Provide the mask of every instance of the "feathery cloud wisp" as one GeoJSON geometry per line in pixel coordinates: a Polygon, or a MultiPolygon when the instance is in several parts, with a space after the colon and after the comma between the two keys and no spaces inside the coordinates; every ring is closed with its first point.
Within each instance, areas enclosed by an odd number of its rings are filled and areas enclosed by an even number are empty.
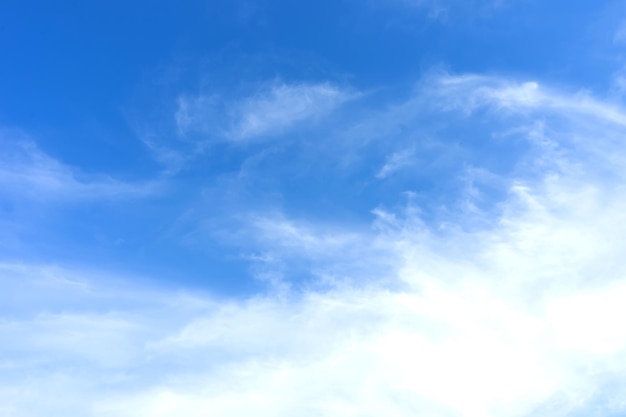
{"type": "Polygon", "coordinates": [[[326,115],[348,100],[354,97],[352,93],[328,83],[309,83],[293,84],[277,83],[266,87],[256,94],[246,98],[229,102],[216,96],[204,95],[192,97],[185,96],[179,98],[178,107],[175,117],[179,133],[184,136],[189,133],[197,133],[238,142],[243,142],[283,133],[294,127],[296,124],[317,119],[326,115]]]}
{"type": "Polygon", "coordinates": [[[160,185],[157,180],[140,183],[132,183],[117,180],[107,176],[97,175],[88,176],[52,158],[44,153],[31,141],[9,137],[10,133],[3,133],[4,139],[0,148],[0,195],[9,194],[14,197],[36,199],[57,200],[111,199],[141,197],[151,195],[158,191],[160,185]]]}

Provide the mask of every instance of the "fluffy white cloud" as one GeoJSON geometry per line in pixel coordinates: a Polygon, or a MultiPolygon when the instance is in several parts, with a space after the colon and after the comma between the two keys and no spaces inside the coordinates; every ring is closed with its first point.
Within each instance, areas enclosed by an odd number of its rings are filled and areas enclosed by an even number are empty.
{"type": "Polygon", "coordinates": [[[268,255],[262,259],[308,259],[312,270],[340,273],[349,278],[325,290],[280,291],[242,300],[226,300],[125,284],[87,272],[14,265],[2,266],[0,305],[20,304],[21,311],[2,310],[0,358],[0,411],[18,416],[61,416],[78,413],[88,416],[320,416],[518,416],[542,414],[559,415],[588,411],[605,415],[625,410],[626,398],[623,376],[626,372],[626,327],[619,324],[625,315],[626,267],[621,260],[626,246],[626,192],[623,186],[625,148],[621,140],[625,117],[622,108],[584,94],[567,94],[529,83],[475,76],[445,77],[430,81],[404,109],[415,109],[416,103],[430,103],[450,117],[474,117],[475,110],[488,111],[490,120],[503,120],[532,143],[536,149],[508,182],[510,190],[489,224],[474,229],[463,224],[444,229],[425,224],[410,205],[404,213],[376,209],[372,229],[357,230],[274,216],[252,218],[253,243],[268,255]]]}

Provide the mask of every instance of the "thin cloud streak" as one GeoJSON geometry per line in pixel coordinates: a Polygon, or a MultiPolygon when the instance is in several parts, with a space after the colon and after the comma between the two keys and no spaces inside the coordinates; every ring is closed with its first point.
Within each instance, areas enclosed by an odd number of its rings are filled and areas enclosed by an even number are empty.
{"type": "Polygon", "coordinates": [[[445,108],[459,108],[465,111],[470,112],[481,106],[497,106],[498,110],[507,110],[517,114],[522,110],[537,110],[545,113],[556,112],[564,116],[574,116],[578,115],[592,117],[626,127],[626,113],[618,105],[599,101],[583,91],[567,95],[547,87],[543,87],[535,81],[518,82],[501,78],[469,74],[460,76],[440,76],[430,80],[431,93],[442,98],[441,106],[445,108]]]}
{"type": "Polygon", "coordinates": [[[137,198],[149,196],[157,193],[162,186],[158,181],[150,181],[133,183],[121,181],[104,175],[94,175],[88,176],[44,154],[32,141],[7,138],[0,149],[0,195],[8,195],[12,198],[53,201],[57,200],[66,201],[80,200],[137,198]]]}
{"type": "Polygon", "coordinates": [[[296,84],[272,83],[253,95],[237,100],[230,101],[215,95],[181,96],[178,100],[178,108],[175,117],[179,134],[183,137],[193,133],[207,136],[212,140],[225,139],[235,142],[246,142],[278,135],[291,129],[298,124],[317,120],[327,115],[342,104],[355,97],[355,94],[328,83],[304,83],[296,84]]]}
{"type": "Polygon", "coordinates": [[[384,179],[398,171],[412,164],[412,160],[414,152],[412,149],[406,149],[401,151],[395,152],[388,157],[384,165],[380,169],[376,175],[376,178],[384,179]]]}

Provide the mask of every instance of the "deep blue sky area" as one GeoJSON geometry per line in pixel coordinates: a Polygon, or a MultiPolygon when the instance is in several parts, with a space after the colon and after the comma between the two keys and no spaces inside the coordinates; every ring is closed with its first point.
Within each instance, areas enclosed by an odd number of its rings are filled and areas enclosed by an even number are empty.
{"type": "MultiPolygon", "coordinates": [[[[463,10],[451,11],[444,22],[424,19],[426,12],[417,8],[407,11],[394,4],[323,1],[311,3],[279,1],[273,2],[249,2],[191,1],[168,5],[137,2],[6,2],[2,5],[2,116],[6,124],[30,123],[35,119],[37,125],[74,127],[91,123],[115,127],[125,133],[120,107],[141,81],[163,68],[179,62],[220,60],[226,54],[241,56],[282,53],[285,61],[302,59],[298,55],[307,55],[325,70],[356,77],[355,82],[367,85],[386,84],[390,78],[404,82],[438,64],[458,71],[539,72],[556,77],[581,77],[603,63],[603,56],[590,56],[591,46],[604,34],[589,25],[590,18],[600,15],[597,5],[586,2],[519,2],[506,6],[507,10],[484,11],[484,16],[464,16],[463,10]],[[497,13],[515,14],[515,20],[503,19],[497,13]]],[[[307,60],[290,64],[296,76],[311,70],[307,60]]],[[[280,64],[273,68],[247,69],[265,75],[280,75],[280,64]]]]}
{"type": "MultiPolygon", "coordinates": [[[[358,86],[386,85],[391,79],[403,85],[436,65],[464,72],[488,71],[523,73],[541,72],[546,77],[590,80],[594,69],[606,65],[607,56],[591,56],[591,47],[607,34],[588,23],[595,15],[607,21],[596,5],[588,2],[518,2],[475,16],[465,16],[462,9],[451,11],[444,21],[428,20],[424,10],[399,10],[402,6],[374,2],[324,1],[309,3],[280,1],[262,2],[189,1],[178,4],[152,4],[140,2],[7,2],[2,5],[1,73],[3,97],[1,117],[5,124],[26,124],[43,129],[70,129],[70,135],[94,137],[99,127],[101,136],[129,135],[122,109],[139,84],[174,65],[227,60],[221,65],[236,66],[232,61],[249,59],[248,65],[254,65],[254,57],[269,55],[271,60],[255,68],[235,69],[259,76],[311,76],[315,70],[352,78],[358,86]],[[502,19],[500,13],[515,15],[515,20],[502,19]]],[[[199,80],[177,80],[183,88],[199,80]]]]}

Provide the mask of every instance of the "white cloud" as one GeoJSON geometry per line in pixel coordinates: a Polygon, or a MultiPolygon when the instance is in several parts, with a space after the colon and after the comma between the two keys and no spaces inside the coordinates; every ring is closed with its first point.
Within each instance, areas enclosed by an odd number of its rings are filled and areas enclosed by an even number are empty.
{"type": "Polygon", "coordinates": [[[626,267],[621,260],[626,249],[626,191],[621,183],[624,176],[623,109],[587,95],[570,95],[533,84],[470,76],[440,78],[438,92],[424,88],[421,100],[431,103],[454,117],[473,117],[479,108],[487,109],[491,122],[513,119],[516,129],[538,147],[532,156],[543,163],[519,167],[541,171],[531,177],[518,170],[493,222],[475,231],[456,227],[445,232],[424,223],[410,205],[406,212],[377,210],[375,223],[366,231],[274,216],[252,218],[256,246],[270,255],[264,259],[307,258],[313,270],[334,268],[353,279],[329,289],[261,295],[243,300],[219,300],[206,295],[191,296],[162,289],[129,288],[106,277],[87,279],[93,272],[10,265],[0,267],[0,306],[22,299],[19,315],[2,309],[0,359],[0,410],[18,416],[129,416],[320,416],[514,416],[595,412],[603,415],[622,413],[626,407],[623,378],[626,368],[626,329],[623,325],[626,267]]]}
{"type": "Polygon", "coordinates": [[[349,94],[329,84],[308,84],[292,85],[280,84],[271,87],[267,93],[242,101],[236,112],[235,126],[232,133],[236,138],[245,139],[279,132],[290,127],[297,122],[324,115],[351,97],[349,94]]]}
{"type": "Polygon", "coordinates": [[[396,172],[412,164],[412,160],[414,152],[411,148],[395,152],[388,157],[384,165],[380,169],[376,175],[377,178],[382,179],[386,178],[396,172]]]}
{"type": "Polygon", "coordinates": [[[505,110],[515,113],[522,113],[526,111],[534,111],[570,117],[585,116],[620,125],[626,125],[626,114],[618,105],[597,100],[584,91],[573,94],[567,94],[542,86],[536,81],[520,82],[504,78],[473,75],[449,76],[445,75],[432,78],[425,84],[425,89],[430,90],[432,95],[439,97],[441,108],[455,108],[470,112],[481,106],[494,106],[499,110],[505,110]]]}
{"type": "Polygon", "coordinates": [[[328,83],[304,83],[296,84],[274,83],[263,88],[256,95],[233,101],[225,101],[218,96],[201,95],[193,97],[185,96],[179,98],[178,109],[175,116],[179,133],[183,136],[193,133],[198,133],[219,138],[223,137],[233,141],[248,141],[283,133],[301,123],[318,119],[328,114],[344,102],[354,97],[352,93],[328,83]]]}
{"type": "Polygon", "coordinates": [[[139,183],[133,183],[117,180],[105,175],[87,175],[60,162],[42,152],[33,142],[19,135],[3,132],[0,150],[0,194],[8,194],[14,197],[33,199],[56,200],[110,199],[140,197],[155,193],[159,187],[158,182],[154,181],[139,183]]]}

